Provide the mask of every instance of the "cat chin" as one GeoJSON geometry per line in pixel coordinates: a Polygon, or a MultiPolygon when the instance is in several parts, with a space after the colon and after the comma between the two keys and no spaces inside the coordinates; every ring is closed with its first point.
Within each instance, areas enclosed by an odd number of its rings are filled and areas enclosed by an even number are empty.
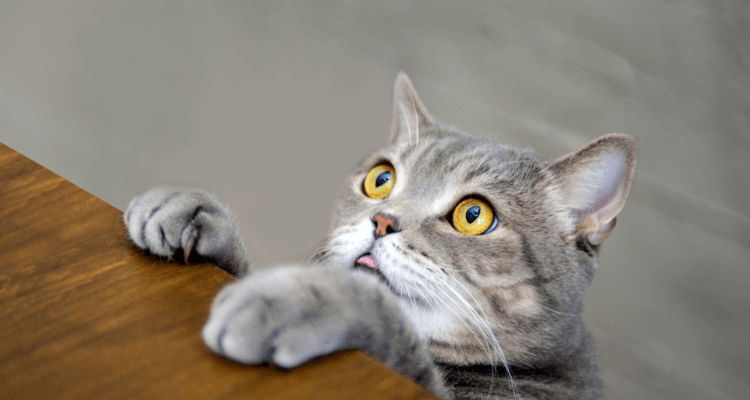
{"type": "Polygon", "coordinates": [[[453,331],[452,327],[460,323],[450,312],[441,307],[430,306],[422,307],[418,305],[406,298],[401,297],[399,300],[399,307],[409,320],[414,328],[421,337],[437,340],[450,340],[453,336],[453,331]]]}
{"type": "Polygon", "coordinates": [[[372,268],[368,266],[364,266],[361,264],[356,262],[352,265],[352,269],[355,274],[364,275],[372,278],[385,285],[390,286],[388,282],[385,277],[380,270],[376,268],[372,268]]]}
{"type": "Polygon", "coordinates": [[[414,296],[404,292],[398,287],[392,284],[390,280],[386,277],[380,268],[373,268],[367,265],[364,265],[356,261],[352,267],[354,273],[367,276],[378,281],[379,283],[388,287],[390,291],[402,301],[407,302],[414,307],[418,307],[425,310],[433,308],[433,305],[428,302],[427,300],[419,296],[414,296]]]}

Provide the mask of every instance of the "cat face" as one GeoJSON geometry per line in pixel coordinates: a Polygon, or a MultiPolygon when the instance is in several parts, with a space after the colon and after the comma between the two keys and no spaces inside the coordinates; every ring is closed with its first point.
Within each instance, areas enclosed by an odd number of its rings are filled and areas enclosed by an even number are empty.
{"type": "Polygon", "coordinates": [[[596,265],[596,248],[609,233],[628,193],[635,157],[631,139],[623,135],[610,135],[555,163],[545,163],[531,150],[514,148],[439,125],[429,115],[404,74],[397,79],[391,142],[367,157],[351,174],[335,201],[326,255],[337,263],[377,275],[401,299],[401,307],[422,337],[426,339],[437,361],[464,364],[512,362],[534,364],[575,349],[583,328],[578,317],[582,295],[591,282],[596,265]]]}

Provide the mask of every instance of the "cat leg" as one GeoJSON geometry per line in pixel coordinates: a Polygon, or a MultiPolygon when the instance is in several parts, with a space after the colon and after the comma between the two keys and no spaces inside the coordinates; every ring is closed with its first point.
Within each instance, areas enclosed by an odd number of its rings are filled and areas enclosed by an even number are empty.
{"type": "Polygon", "coordinates": [[[298,265],[271,269],[248,276],[222,289],[216,297],[203,332],[204,341],[213,351],[226,357],[245,364],[271,363],[287,368],[296,367],[313,358],[340,350],[358,349],[377,359],[443,398],[449,398],[440,371],[433,361],[429,352],[399,308],[396,297],[374,277],[352,273],[348,270],[298,265]]]}
{"type": "Polygon", "coordinates": [[[171,259],[179,249],[183,250],[185,261],[193,251],[225,270],[235,275],[243,275],[248,272],[248,263],[245,249],[238,225],[228,206],[222,203],[212,194],[202,189],[190,188],[156,187],[131,200],[123,216],[130,238],[138,247],[151,253],[171,259]]]}

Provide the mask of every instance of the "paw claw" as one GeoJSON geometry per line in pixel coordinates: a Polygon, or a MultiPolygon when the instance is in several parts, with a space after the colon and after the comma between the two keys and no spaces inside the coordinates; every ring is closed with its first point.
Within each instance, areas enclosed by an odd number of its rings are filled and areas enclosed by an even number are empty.
{"type": "Polygon", "coordinates": [[[193,252],[233,274],[246,273],[246,254],[239,229],[229,207],[222,203],[213,195],[201,189],[158,187],[148,191],[132,200],[124,216],[130,238],[140,248],[171,261],[179,257],[188,265],[193,252]],[[183,256],[175,256],[175,251],[183,250],[183,256]]]}
{"type": "Polygon", "coordinates": [[[189,228],[191,229],[188,240],[184,247],[184,260],[187,265],[189,256],[191,253],[197,239],[198,235],[198,231],[194,228],[189,228]]]}

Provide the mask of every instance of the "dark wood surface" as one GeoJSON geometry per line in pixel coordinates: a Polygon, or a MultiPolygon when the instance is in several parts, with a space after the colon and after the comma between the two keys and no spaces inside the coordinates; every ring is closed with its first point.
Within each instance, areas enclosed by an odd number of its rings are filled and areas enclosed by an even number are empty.
{"type": "Polygon", "coordinates": [[[210,264],[190,265],[163,262],[132,247],[126,238],[120,211],[0,143],[0,399],[254,398],[259,399],[394,399],[431,398],[420,387],[361,353],[354,351],[343,352],[317,359],[297,369],[287,370],[237,364],[214,355],[203,345],[200,334],[212,297],[231,277],[210,264]]]}

